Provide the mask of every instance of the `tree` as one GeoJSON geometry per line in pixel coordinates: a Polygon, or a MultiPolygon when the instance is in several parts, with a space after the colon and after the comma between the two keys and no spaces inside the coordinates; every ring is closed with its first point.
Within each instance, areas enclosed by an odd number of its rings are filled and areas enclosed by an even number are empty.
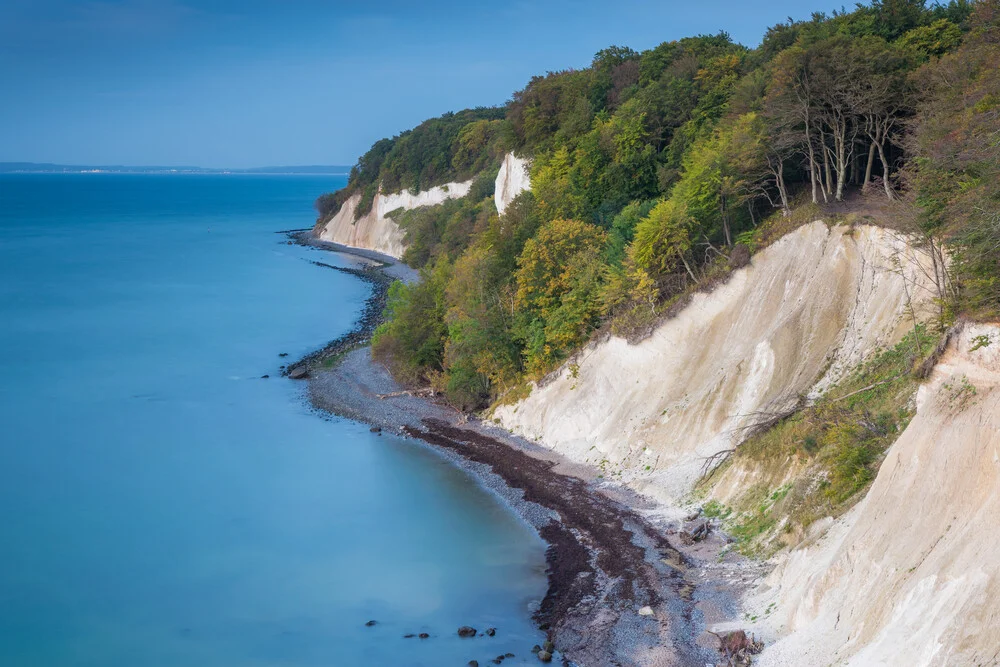
{"type": "Polygon", "coordinates": [[[887,40],[893,40],[921,24],[924,19],[926,0],[873,0],[872,5],[875,17],[875,30],[877,35],[887,40]]]}
{"type": "Polygon", "coordinates": [[[870,142],[868,157],[862,190],[866,190],[870,181],[874,154],[877,150],[883,169],[883,186],[888,199],[895,199],[891,184],[889,162],[886,155],[886,147],[895,129],[912,108],[912,96],[907,74],[912,64],[905,49],[891,45],[876,37],[866,37],[852,45],[853,57],[859,65],[848,86],[846,93],[849,105],[856,117],[856,121],[870,142]]]}
{"type": "Polygon", "coordinates": [[[681,265],[693,281],[698,282],[688,258],[692,245],[692,232],[696,224],[683,202],[671,198],[662,201],[653,208],[647,217],[640,221],[636,229],[635,239],[630,249],[630,258],[636,266],[654,277],[672,273],[681,265]]]}
{"type": "Polygon", "coordinates": [[[1000,51],[996,47],[1000,40],[1000,0],[981,0],[969,20],[974,29],[958,51],[926,64],[914,74],[913,86],[922,91],[906,148],[917,157],[904,176],[921,211],[920,227],[932,247],[940,249],[942,240],[950,245],[952,281],[942,261],[938,262],[938,288],[941,296],[957,294],[956,308],[961,314],[981,318],[995,318],[1000,312],[1000,196],[1000,51]]]}
{"type": "Polygon", "coordinates": [[[765,101],[765,113],[770,123],[786,132],[797,130],[800,137],[798,144],[806,158],[810,181],[812,202],[817,203],[820,190],[826,196],[822,183],[816,152],[816,136],[818,122],[816,109],[819,104],[819,90],[815,81],[813,60],[815,53],[800,46],[794,46],[783,51],[774,59],[772,80],[765,101]]]}
{"type": "Polygon", "coordinates": [[[915,28],[904,34],[897,42],[900,47],[910,50],[920,59],[925,61],[932,57],[939,57],[954,50],[962,41],[962,32],[960,27],[948,19],[941,18],[928,25],[915,28]]]}
{"type": "Polygon", "coordinates": [[[519,317],[519,335],[525,343],[528,369],[536,372],[545,369],[549,364],[565,355],[573,346],[582,342],[599,320],[600,311],[599,290],[601,284],[600,253],[606,242],[606,233],[597,226],[576,220],[557,219],[543,225],[534,238],[528,240],[518,260],[515,301],[519,317]]]}
{"type": "Polygon", "coordinates": [[[430,373],[443,371],[444,349],[447,331],[443,321],[446,308],[444,290],[450,276],[451,267],[445,258],[441,258],[432,269],[424,270],[421,282],[406,284],[396,280],[390,288],[386,308],[386,322],[377,329],[373,337],[372,346],[372,355],[387,365],[396,377],[406,384],[415,384],[427,381],[430,373]]]}

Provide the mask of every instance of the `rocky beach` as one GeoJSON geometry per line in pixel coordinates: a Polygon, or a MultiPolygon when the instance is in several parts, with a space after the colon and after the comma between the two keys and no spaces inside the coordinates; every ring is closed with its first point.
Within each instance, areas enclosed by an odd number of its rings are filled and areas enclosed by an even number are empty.
{"type": "MultiPolygon", "coordinates": [[[[735,620],[737,595],[760,571],[746,568],[735,555],[723,555],[728,540],[695,511],[683,518],[608,480],[595,468],[571,462],[491,424],[456,410],[426,392],[408,391],[398,385],[384,367],[373,361],[367,344],[384,306],[386,291],[393,278],[414,279],[413,273],[389,258],[313,240],[301,233],[297,241],[325,250],[356,254],[379,263],[353,272],[372,286],[372,294],[354,330],[288,367],[301,370],[293,377],[308,377],[308,397],[317,409],[410,437],[416,446],[428,447],[474,476],[480,484],[504,500],[511,510],[538,531],[547,544],[548,588],[533,617],[548,637],[556,660],[579,665],[713,665],[726,657],[722,648],[727,632],[711,633],[707,628],[735,620]]],[[[733,653],[747,654],[757,648],[737,630],[733,653]]],[[[536,652],[543,661],[548,658],[544,647],[536,652]]]]}

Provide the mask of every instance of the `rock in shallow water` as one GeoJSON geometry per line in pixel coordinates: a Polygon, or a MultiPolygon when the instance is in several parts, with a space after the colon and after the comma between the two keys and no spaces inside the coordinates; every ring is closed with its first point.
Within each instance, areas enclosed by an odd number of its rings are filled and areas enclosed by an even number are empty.
{"type": "Polygon", "coordinates": [[[476,629],[469,626],[462,626],[458,628],[457,634],[461,637],[474,637],[478,631],[476,629]]]}
{"type": "Polygon", "coordinates": [[[377,623],[377,621],[373,620],[369,620],[369,621],[365,623],[366,627],[371,627],[376,625],[377,623]]]}

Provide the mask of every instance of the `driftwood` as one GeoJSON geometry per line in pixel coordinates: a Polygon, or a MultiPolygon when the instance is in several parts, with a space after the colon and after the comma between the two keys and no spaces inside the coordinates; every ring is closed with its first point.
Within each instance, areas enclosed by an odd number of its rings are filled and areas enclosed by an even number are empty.
{"type": "Polygon", "coordinates": [[[708,630],[708,632],[716,636],[720,642],[719,652],[724,656],[725,662],[719,664],[723,667],[740,667],[752,664],[752,656],[761,653],[764,647],[762,640],[758,642],[753,634],[748,638],[744,630],[739,630],[722,634],[708,630]]]}
{"type": "Polygon", "coordinates": [[[381,399],[391,398],[404,396],[425,397],[434,396],[434,391],[431,387],[412,390],[405,390],[380,394],[375,394],[376,398],[381,399]]]}

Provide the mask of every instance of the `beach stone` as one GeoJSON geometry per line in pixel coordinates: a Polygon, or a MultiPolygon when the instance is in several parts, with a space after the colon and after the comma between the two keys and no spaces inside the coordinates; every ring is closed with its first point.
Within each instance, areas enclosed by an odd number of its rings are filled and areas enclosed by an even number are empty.
{"type": "Polygon", "coordinates": [[[653,616],[655,611],[649,606],[644,606],[638,610],[638,614],[642,616],[653,616]]]}
{"type": "Polygon", "coordinates": [[[369,621],[365,623],[366,627],[371,627],[376,625],[377,623],[377,621],[373,620],[369,620],[369,621]]]}
{"type": "Polygon", "coordinates": [[[457,634],[461,637],[473,637],[477,634],[477,630],[475,628],[468,626],[462,626],[458,628],[457,634]]]}
{"type": "Polygon", "coordinates": [[[507,653],[506,653],[504,657],[507,658],[512,658],[516,655],[510,652],[509,652],[507,653]]]}
{"type": "Polygon", "coordinates": [[[431,636],[427,633],[421,633],[417,636],[421,639],[426,639],[430,637],[431,636]]]}
{"type": "Polygon", "coordinates": [[[547,641],[544,642],[542,647],[544,651],[549,652],[549,653],[553,652],[555,648],[553,642],[547,640],[547,641]]]}
{"type": "Polygon", "coordinates": [[[289,371],[288,377],[291,379],[303,379],[308,377],[308,371],[305,366],[297,366],[289,371]]]}
{"type": "Polygon", "coordinates": [[[382,429],[383,428],[376,426],[374,426],[370,428],[370,432],[375,433],[381,433],[382,429]]]}
{"type": "Polygon", "coordinates": [[[552,654],[547,651],[543,650],[538,652],[537,656],[540,661],[546,663],[551,662],[552,658],[552,654]]]}
{"type": "Polygon", "coordinates": [[[540,646],[536,644],[532,647],[531,651],[534,655],[538,653],[542,650],[541,646],[540,646]]]}
{"type": "Polygon", "coordinates": [[[496,629],[492,627],[488,628],[487,628],[485,632],[486,634],[487,635],[491,637],[495,636],[496,632],[496,629]]]}

